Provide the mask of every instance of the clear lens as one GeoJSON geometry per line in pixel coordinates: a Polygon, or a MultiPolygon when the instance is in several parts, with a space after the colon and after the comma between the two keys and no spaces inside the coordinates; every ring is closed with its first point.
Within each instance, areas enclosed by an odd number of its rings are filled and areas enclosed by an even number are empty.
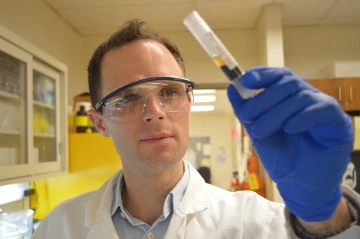
{"type": "Polygon", "coordinates": [[[166,111],[171,112],[178,112],[182,110],[193,102],[192,87],[185,83],[176,81],[166,80],[159,81],[154,81],[146,82],[132,86],[121,91],[106,101],[104,108],[104,112],[108,117],[109,119],[119,121],[131,121],[141,116],[146,109],[149,97],[155,97],[160,106],[166,111]]]}

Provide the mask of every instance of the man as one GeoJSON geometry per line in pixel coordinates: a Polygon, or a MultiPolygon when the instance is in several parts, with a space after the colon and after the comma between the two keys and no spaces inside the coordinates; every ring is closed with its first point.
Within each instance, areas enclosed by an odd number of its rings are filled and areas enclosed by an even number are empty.
{"type": "Polygon", "coordinates": [[[192,91],[195,83],[184,77],[185,69],[181,55],[173,44],[156,33],[142,28],[143,23],[139,20],[132,20],[97,48],[89,64],[89,89],[94,109],[87,113],[102,136],[111,137],[122,161],[123,169],[97,190],[66,201],[53,210],[34,234],[32,238],[149,238],[298,238],[326,238],[336,234],[335,238],[360,238],[357,214],[349,210],[359,206],[359,196],[347,188],[340,188],[341,178],[347,164],[353,141],[351,120],[340,108],[335,100],[317,91],[289,70],[281,68],[258,68],[250,70],[243,76],[242,82],[247,88],[266,90],[249,100],[242,100],[233,87],[229,87],[228,94],[236,115],[247,130],[268,173],[277,184],[286,206],[268,201],[251,192],[240,192],[232,193],[207,184],[190,164],[182,160],[187,148],[189,133],[190,107],[193,100],[192,91]]]}

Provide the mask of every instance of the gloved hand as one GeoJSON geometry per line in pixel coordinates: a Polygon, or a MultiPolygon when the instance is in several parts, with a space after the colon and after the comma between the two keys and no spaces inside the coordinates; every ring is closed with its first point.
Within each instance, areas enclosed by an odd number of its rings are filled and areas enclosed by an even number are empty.
{"type": "Polygon", "coordinates": [[[320,92],[307,83],[304,79],[296,75],[286,68],[269,68],[263,67],[249,70],[242,78],[242,84],[246,87],[252,89],[265,89],[260,93],[251,99],[243,100],[232,85],[228,90],[228,96],[238,119],[246,129],[261,160],[268,174],[277,185],[279,191],[288,209],[295,215],[305,221],[313,222],[329,219],[335,210],[342,196],[340,185],[343,174],[347,166],[353,143],[353,137],[352,120],[341,108],[335,99],[320,92]]]}

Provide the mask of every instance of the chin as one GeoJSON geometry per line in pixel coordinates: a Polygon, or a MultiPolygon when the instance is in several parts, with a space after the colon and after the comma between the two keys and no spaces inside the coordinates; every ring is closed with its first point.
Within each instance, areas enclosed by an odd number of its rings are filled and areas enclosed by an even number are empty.
{"type": "Polygon", "coordinates": [[[159,171],[160,171],[175,167],[182,161],[182,157],[180,157],[176,154],[172,153],[167,153],[161,152],[160,154],[156,154],[153,158],[148,156],[143,158],[142,162],[139,163],[142,163],[144,167],[145,165],[145,170],[154,170],[154,172],[159,171]]]}

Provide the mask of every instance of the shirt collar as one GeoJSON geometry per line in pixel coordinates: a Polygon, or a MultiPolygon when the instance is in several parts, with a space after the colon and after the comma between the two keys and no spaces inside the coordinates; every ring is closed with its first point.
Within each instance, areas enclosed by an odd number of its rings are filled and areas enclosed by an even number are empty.
{"type": "MultiPolygon", "coordinates": [[[[180,180],[167,196],[164,202],[163,212],[163,216],[166,218],[175,210],[181,201],[188,185],[189,180],[190,176],[190,171],[187,164],[183,161],[184,169],[184,174],[180,180]]],[[[112,217],[120,206],[121,211],[128,217],[127,213],[123,206],[123,203],[121,195],[125,184],[123,172],[121,172],[118,182],[114,185],[113,190],[114,190],[112,203],[111,210],[111,215],[112,217]]]]}

